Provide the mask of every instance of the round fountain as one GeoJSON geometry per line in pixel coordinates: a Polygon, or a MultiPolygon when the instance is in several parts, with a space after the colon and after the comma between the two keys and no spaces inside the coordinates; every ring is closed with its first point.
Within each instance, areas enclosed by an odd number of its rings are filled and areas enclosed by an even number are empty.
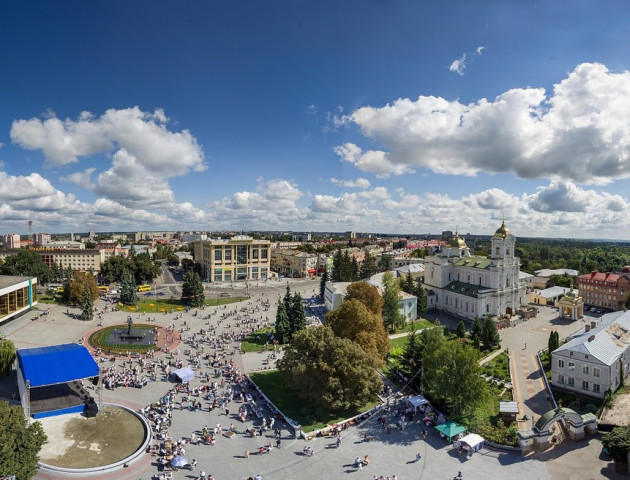
{"type": "Polygon", "coordinates": [[[88,343],[92,348],[99,349],[106,353],[119,354],[125,354],[129,352],[137,353],[141,353],[158,349],[158,331],[162,328],[155,325],[139,325],[135,326],[130,315],[127,320],[127,325],[118,325],[102,328],[89,335],[88,343]]]}

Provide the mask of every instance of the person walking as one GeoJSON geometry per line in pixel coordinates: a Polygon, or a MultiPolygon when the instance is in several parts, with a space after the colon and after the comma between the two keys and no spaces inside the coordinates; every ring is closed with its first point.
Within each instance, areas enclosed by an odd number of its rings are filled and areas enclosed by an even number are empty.
{"type": "Polygon", "coordinates": [[[416,462],[420,461],[421,459],[421,454],[419,451],[416,456],[416,462]]]}

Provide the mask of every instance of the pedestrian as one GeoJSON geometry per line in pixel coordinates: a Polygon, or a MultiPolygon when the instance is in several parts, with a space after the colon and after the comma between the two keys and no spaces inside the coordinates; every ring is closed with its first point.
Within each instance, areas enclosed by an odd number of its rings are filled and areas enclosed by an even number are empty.
{"type": "Polygon", "coordinates": [[[419,451],[416,456],[416,462],[420,461],[421,459],[421,454],[419,451]]]}
{"type": "Polygon", "coordinates": [[[524,348],[525,349],[527,349],[527,344],[525,341],[524,348]]]}
{"type": "Polygon", "coordinates": [[[282,439],[278,438],[276,440],[276,448],[281,448],[281,440],[282,439]]]}
{"type": "Polygon", "coordinates": [[[246,450],[245,453],[245,458],[249,458],[250,457],[250,453],[249,450],[246,450]]]}

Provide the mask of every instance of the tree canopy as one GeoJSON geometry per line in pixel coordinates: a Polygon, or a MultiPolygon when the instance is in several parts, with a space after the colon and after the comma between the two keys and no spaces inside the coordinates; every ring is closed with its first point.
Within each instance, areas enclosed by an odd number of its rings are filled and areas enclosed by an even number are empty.
{"type": "Polygon", "coordinates": [[[283,358],[278,361],[278,366],[303,400],[309,404],[332,410],[339,410],[359,407],[372,400],[382,387],[382,381],[374,368],[375,364],[372,358],[363,351],[360,346],[351,340],[337,337],[329,326],[317,326],[296,333],[285,350],[283,358]]]}
{"type": "Polygon", "coordinates": [[[40,422],[34,422],[29,425],[24,415],[22,408],[17,406],[11,406],[5,401],[0,401],[0,473],[8,475],[15,475],[19,480],[32,478],[38,472],[38,454],[47,439],[40,422]]]}
{"type": "Polygon", "coordinates": [[[380,315],[373,313],[358,299],[345,299],[338,309],[332,311],[327,314],[327,323],[335,334],[339,337],[346,338],[355,342],[373,359],[377,365],[382,365],[390,347],[390,343],[388,335],[384,327],[380,315]]]}
{"type": "Polygon", "coordinates": [[[81,318],[85,321],[91,321],[94,316],[94,302],[92,297],[92,293],[90,290],[89,286],[86,285],[84,288],[83,296],[80,303],[81,307],[81,318]]]}
{"type": "Polygon", "coordinates": [[[121,282],[125,272],[131,272],[137,285],[146,283],[150,283],[161,273],[161,267],[159,262],[153,261],[147,253],[136,254],[132,248],[128,257],[114,256],[107,258],[101,265],[101,274],[110,282],[121,282]]]}
{"type": "Polygon", "coordinates": [[[16,356],[16,348],[12,341],[4,339],[0,340],[0,376],[5,376],[11,373],[16,356]]]}
{"type": "Polygon", "coordinates": [[[607,433],[603,438],[602,443],[616,462],[627,463],[627,456],[630,449],[630,426],[622,426],[613,428],[611,432],[607,433]]]}
{"type": "Polygon", "coordinates": [[[393,330],[404,325],[405,323],[405,317],[400,313],[399,298],[400,288],[398,283],[391,272],[386,272],[383,276],[383,283],[384,289],[382,297],[383,297],[383,305],[382,314],[383,322],[387,328],[393,330]]]}
{"type": "Polygon", "coordinates": [[[204,287],[199,276],[195,271],[191,269],[186,272],[183,278],[182,293],[181,302],[190,307],[202,307],[205,303],[204,287]]]}
{"type": "Polygon", "coordinates": [[[346,292],[345,300],[355,299],[360,301],[371,313],[375,314],[382,315],[383,304],[383,300],[378,290],[375,286],[371,285],[364,281],[359,282],[354,282],[347,287],[346,292]]]}
{"type": "Polygon", "coordinates": [[[137,286],[134,278],[130,271],[124,271],[121,278],[120,285],[120,300],[123,304],[130,305],[134,305],[138,302],[137,293],[137,286]]]}
{"type": "Polygon", "coordinates": [[[27,250],[20,250],[15,254],[7,256],[4,262],[0,267],[0,274],[4,275],[23,276],[37,277],[39,282],[44,283],[49,282],[49,269],[43,261],[38,253],[27,250]]]}
{"type": "Polygon", "coordinates": [[[100,293],[96,284],[95,278],[92,274],[84,272],[74,272],[71,278],[68,278],[64,284],[63,301],[74,304],[80,304],[83,302],[86,291],[90,294],[92,303],[98,298],[100,293]]]}

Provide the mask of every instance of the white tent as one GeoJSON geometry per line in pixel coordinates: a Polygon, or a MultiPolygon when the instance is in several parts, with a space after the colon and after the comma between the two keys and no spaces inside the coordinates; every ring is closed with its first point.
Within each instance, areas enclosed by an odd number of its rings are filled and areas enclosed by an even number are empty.
{"type": "Polygon", "coordinates": [[[407,402],[417,409],[418,408],[423,405],[425,405],[429,404],[429,402],[426,398],[421,395],[417,395],[408,399],[407,398],[407,402]]]}
{"type": "Polygon", "coordinates": [[[469,448],[471,452],[475,452],[480,450],[484,444],[484,438],[477,434],[471,433],[459,439],[462,444],[466,444],[469,448]]]}
{"type": "Polygon", "coordinates": [[[186,383],[190,381],[194,378],[195,375],[193,370],[189,367],[184,367],[173,371],[172,374],[179,378],[179,379],[182,383],[186,383]]]}

